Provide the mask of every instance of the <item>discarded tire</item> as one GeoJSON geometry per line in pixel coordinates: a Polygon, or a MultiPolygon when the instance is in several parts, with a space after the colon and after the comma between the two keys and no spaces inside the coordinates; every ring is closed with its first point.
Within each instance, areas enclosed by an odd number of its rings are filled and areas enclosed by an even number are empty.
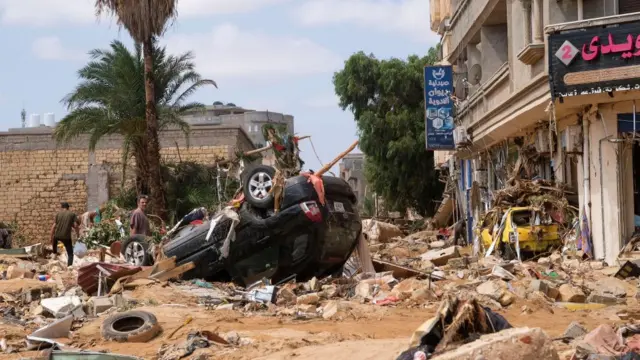
{"type": "Polygon", "coordinates": [[[105,320],[102,325],[101,330],[102,337],[106,340],[111,340],[119,342],[147,342],[156,336],[161,330],[156,318],[153,314],[145,311],[130,311],[112,315],[105,320]]]}

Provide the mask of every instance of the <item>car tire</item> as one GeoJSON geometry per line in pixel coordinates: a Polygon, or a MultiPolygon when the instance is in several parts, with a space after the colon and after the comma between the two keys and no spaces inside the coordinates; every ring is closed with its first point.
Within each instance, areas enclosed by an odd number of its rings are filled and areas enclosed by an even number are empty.
{"type": "Polygon", "coordinates": [[[105,319],[101,327],[101,331],[102,337],[106,340],[121,342],[134,342],[138,343],[146,342],[154,338],[161,330],[156,317],[151,313],[144,311],[129,311],[115,314],[105,319]]]}
{"type": "Polygon", "coordinates": [[[122,255],[128,263],[138,266],[148,266],[153,264],[153,260],[152,255],[149,250],[149,242],[144,235],[135,235],[130,237],[122,243],[121,250],[122,255]]]}
{"type": "Polygon", "coordinates": [[[266,209],[273,206],[274,197],[270,191],[273,186],[273,182],[275,175],[275,170],[273,167],[264,165],[255,165],[245,170],[242,177],[242,186],[245,199],[251,205],[261,209],[266,209]]]}

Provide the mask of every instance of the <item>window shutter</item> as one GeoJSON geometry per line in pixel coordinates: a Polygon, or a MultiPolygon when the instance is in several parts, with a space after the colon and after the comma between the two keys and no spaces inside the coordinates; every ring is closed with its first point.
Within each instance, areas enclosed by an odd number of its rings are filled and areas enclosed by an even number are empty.
{"type": "Polygon", "coordinates": [[[619,14],[631,13],[636,12],[640,12],[640,0],[619,0],[619,14]]]}

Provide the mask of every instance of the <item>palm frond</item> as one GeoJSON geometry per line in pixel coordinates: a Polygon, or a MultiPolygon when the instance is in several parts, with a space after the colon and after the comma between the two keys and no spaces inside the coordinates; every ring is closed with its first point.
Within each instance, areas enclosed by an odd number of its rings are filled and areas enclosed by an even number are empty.
{"type": "Polygon", "coordinates": [[[115,16],[119,25],[125,28],[136,42],[142,42],[150,38],[162,35],[166,29],[169,22],[173,20],[177,17],[177,0],[158,0],[150,1],[128,0],[95,0],[96,15],[99,16],[104,13],[115,16]]]}

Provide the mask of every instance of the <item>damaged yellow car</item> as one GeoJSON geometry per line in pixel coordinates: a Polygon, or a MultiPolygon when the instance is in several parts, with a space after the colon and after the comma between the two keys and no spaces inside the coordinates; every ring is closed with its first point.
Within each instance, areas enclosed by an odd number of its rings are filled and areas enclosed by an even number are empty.
{"type": "MultiPolygon", "coordinates": [[[[495,247],[501,253],[503,257],[512,259],[516,257],[516,243],[518,243],[521,252],[531,252],[535,253],[548,251],[553,248],[562,246],[561,235],[559,231],[559,224],[553,220],[551,216],[533,207],[514,207],[506,210],[499,216],[496,228],[499,233],[501,225],[503,226],[499,240],[495,247]]],[[[489,222],[489,218],[486,217],[479,234],[481,242],[485,251],[490,248],[494,240],[493,236],[494,228],[489,222]]]]}

